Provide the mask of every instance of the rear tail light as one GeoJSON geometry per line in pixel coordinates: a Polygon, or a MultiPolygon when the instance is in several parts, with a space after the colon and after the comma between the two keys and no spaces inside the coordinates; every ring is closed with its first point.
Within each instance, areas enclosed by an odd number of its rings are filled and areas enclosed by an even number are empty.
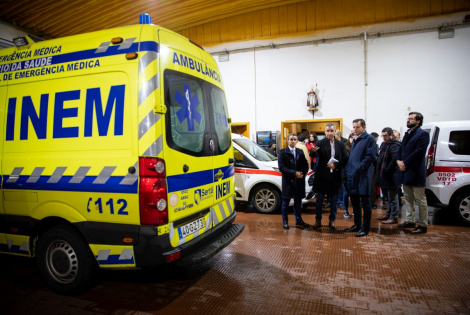
{"type": "Polygon", "coordinates": [[[426,173],[426,177],[430,176],[435,170],[435,160],[436,148],[436,144],[434,143],[435,144],[431,144],[428,151],[426,163],[427,167],[426,173]]]}
{"type": "Polygon", "coordinates": [[[430,176],[431,174],[435,172],[435,161],[437,146],[440,131],[440,127],[435,127],[434,134],[431,140],[431,142],[426,159],[426,177],[430,176]]]}
{"type": "Polygon", "coordinates": [[[166,182],[166,173],[164,160],[156,158],[139,158],[139,165],[140,185],[139,189],[141,225],[162,225],[168,223],[167,191],[166,182]]]}

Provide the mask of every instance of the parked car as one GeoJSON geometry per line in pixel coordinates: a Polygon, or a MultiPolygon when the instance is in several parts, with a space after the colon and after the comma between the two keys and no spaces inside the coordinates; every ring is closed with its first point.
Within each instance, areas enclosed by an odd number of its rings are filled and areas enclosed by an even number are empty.
{"type": "Polygon", "coordinates": [[[470,225],[470,121],[457,121],[435,122],[425,124],[421,127],[429,132],[431,141],[428,150],[426,163],[427,169],[426,194],[428,205],[440,208],[447,208],[454,211],[457,215],[465,224],[470,225]]]}
{"type": "MultiPolygon", "coordinates": [[[[248,138],[237,134],[232,134],[235,164],[235,186],[236,200],[251,202],[254,208],[261,213],[274,213],[279,211],[281,206],[281,197],[282,175],[279,171],[277,158],[267,152],[262,148],[248,138]]],[[[306,193],[310,192],[312,187],[308,185],[308,177],[313,176],[313,171],[309,171],[306,177],[305,186],[306,184],[306,193]]],[[[303,199],[301,204],[305,205],[311,200],[303,199]]],[[[289,204],[293,206],[293,198],[289,204]]]]}

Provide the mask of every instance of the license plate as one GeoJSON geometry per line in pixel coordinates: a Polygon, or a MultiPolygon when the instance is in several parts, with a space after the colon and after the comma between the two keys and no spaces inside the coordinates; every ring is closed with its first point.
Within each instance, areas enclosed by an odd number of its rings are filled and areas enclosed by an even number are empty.
{"type": "Polygon", "coordinates": [[[202,218],[199,218],[199,219],[179,227],[178,228],[179,235],[180,239],[181,239],[200,230],[204,228],[204,222],[202,218]]]}

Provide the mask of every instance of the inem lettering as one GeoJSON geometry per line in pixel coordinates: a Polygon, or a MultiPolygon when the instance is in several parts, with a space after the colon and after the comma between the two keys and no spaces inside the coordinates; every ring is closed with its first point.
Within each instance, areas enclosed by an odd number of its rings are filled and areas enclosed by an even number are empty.
{"type": "MultiPolygon", "coordinates": [[[[53,138],[78,138],[80,133],[80,126],[64,127],[62,122],[67,118],[78,117],[78,107],[73,107],[65,106],[67,102],[79,100],[83,97],[80,90],[73,90],[71,91],[58,92],[53,95],[47,94],[41,94],[39,102],[39,107],[34,104],[31,96],[23,96],[21,99],[21,110],[19,122],[20,124],[20,140],[28,140],[29,128],[31,125],[34,130],[37,139],[46,139],[49,124],[48,119],[48,114],[51,101],[53,99],[53,107],[52,132],[53,138]],[[38,107],[39,111],[35,110],[38,107]]],[[[108,136],[109,128],[113,111],[114,109],[114,136],[123,136],[124,108],[125,85],[111,86],[105,108],[103,106],[100,88],[91,88],[86,90],[85,97],[85,116],[82,129],[82,133],[84,137],[92,137],[94,124],[96,121],[99,136],[108,136]]],[[[20,102],[18,98],[14,97],[8,99],[8,105],[6,131],[6,141],[11,141],[15,140],[15,128],[17,111],[20,102]]]]}

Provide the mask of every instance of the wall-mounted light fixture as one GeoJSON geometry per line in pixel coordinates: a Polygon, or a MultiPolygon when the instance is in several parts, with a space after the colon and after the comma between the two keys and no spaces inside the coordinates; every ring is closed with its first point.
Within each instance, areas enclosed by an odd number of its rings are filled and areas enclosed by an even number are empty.
{"type": "Polygon", "coordinates": [[[443,25],[438,28],[438,38],[441,39],[453,38],[454,36],[454,28],[450,28],[447,26],[449,26],[447,22],[444,22],[443,25]]]}
{"type": "Polygon", "coordinates": [[[225,50],[225,53],[221,54],[219,54],[218,59],[219,62],[224,62],[229,61],[229,52],[226,48],[225,50]]]}

